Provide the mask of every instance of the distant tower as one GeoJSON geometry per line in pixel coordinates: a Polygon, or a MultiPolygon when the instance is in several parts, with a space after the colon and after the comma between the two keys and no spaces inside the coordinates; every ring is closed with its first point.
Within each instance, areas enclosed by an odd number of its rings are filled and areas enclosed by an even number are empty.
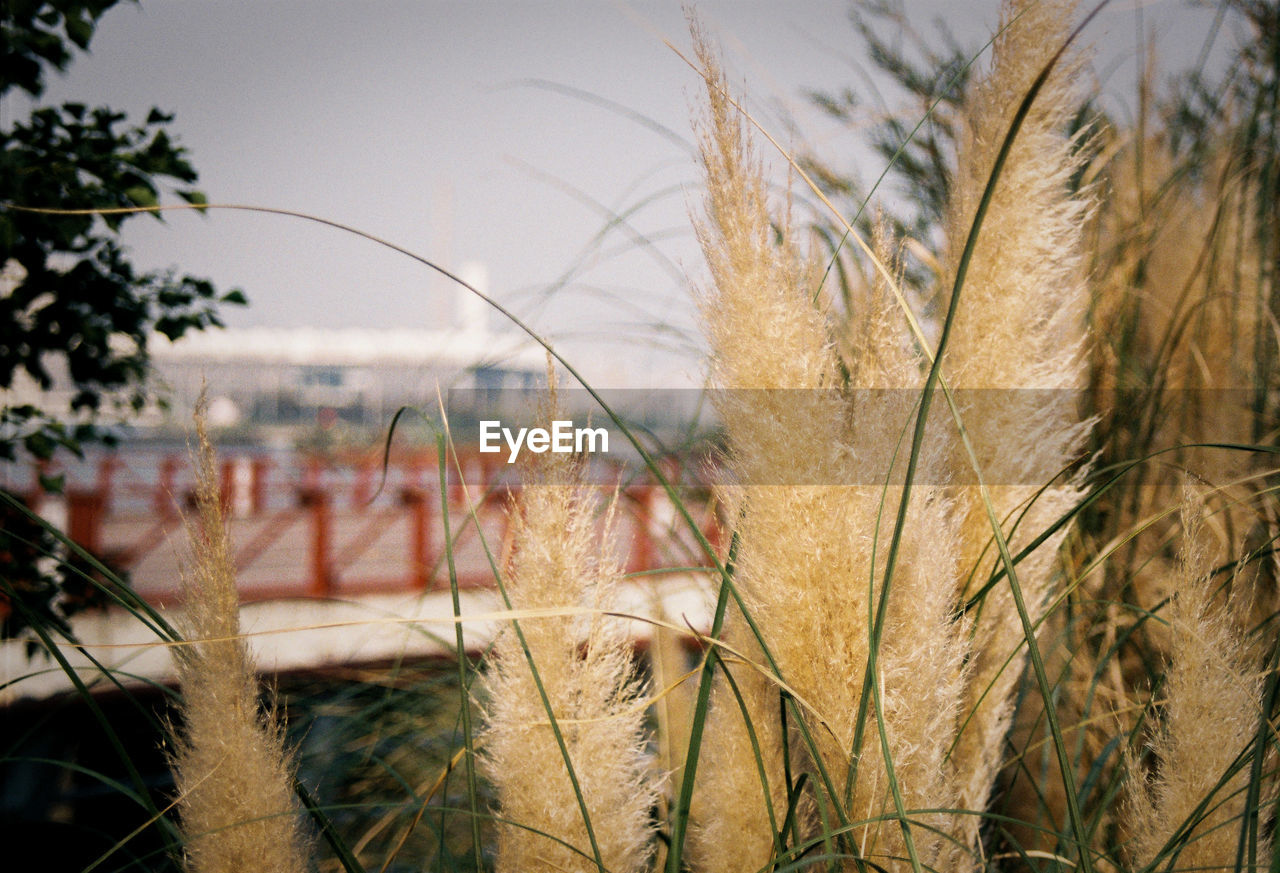
{"type": "MultiPolygon", "coordinates": [[[[480,336],[488,333],[491,313],[491,309],[487,303],[468,290],[456,285],[453,290],[453,297],[457,302],[457,316],[454,321],[454,326],[466,333],[480,336]]],[[[489,294],[489,282],[488,269],[484,264],[469,260],[460,266],[458,274],[461,279],[484,294],[489,294]]]]}

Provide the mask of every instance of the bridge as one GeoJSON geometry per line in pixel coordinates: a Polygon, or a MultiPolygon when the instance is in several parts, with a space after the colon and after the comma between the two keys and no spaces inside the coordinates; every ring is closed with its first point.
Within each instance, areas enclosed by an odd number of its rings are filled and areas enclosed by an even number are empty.
{"type": "MultiPolygon", "coordinates": [[[[501,567],[510,544],[510,502],[521,486],[501,457],[467,450],[447,460],[442,494],[439,460],[434,451],[397,452],[385,461],[380,453],[267,451],[257,448],[226,451],[221,461],[220,487],[233,543],[243,627],[262,669],[274,673],[336,664],[373,663],[452,652],[455,644],[449,556],[461,595],[467,649],[480,651],[500,624],[493,566],[501,567]]],[[[186,526],[193,505],[194,477],[188,456],[169,447],[104,454],[89,465],[33,471],[24,496],[30,506],[127,579],[133,590],[156,607],[174,615],[181,609],[183,568],[189,565],[186,526]],[[38,473],[67,475],[63,495],[41,491],[38,473]]],[[[587,468],[601,501],[617,500],[613,527],[601,545],[629,575],[620,592],[624,611],[683,624],[706,625],[706,573],[695,570],[708,562],[664,491],[647,476],[610,462],[587,468]]],[[[91,680],[98,676],[93,658],[143,682],[172,679],[170,654],[141,623],[122,609],[90,610],[75,617],[74,631],[84,646],[73,658],[91,680]]],[[[28,660],[16,643],[0,644],[0,702],[23,696],[45,696],[70,686],[65,675],[28,660]]],[[[686,477],[682,487],[702,533],[723,552],[720,530],[707,490],[686,477]]],[[[631,629],[640,642],[648,638],[651,626],[636,620],[631,629]]],[[[681,481],[679,465],[665,462],[671,478],[681,481]]]]}

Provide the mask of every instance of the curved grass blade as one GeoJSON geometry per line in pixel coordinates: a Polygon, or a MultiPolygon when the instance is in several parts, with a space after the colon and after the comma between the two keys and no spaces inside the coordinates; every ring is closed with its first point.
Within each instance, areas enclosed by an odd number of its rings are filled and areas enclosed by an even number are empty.
{"type": "Polygon", "coordinates": [[[456,650],[460,696],[460,715],[462,722],[462,733],[466,751],[464,761],[468,799],[472,812],[471,823],[474,861],[477,870],[483,869],[482,846],[478,814],[479,808],[470,708],[468,673],[469,661],[466,651],[461,614],[461,608],[449,512],[447,464],[445,435],[437,434],[437,446],[442,527],[445,533],[445,547],[454,619],[456,650]]]}

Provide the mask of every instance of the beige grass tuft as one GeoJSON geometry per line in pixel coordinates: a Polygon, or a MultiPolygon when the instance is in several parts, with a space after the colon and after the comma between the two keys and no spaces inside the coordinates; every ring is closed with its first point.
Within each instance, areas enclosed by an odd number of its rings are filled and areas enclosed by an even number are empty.
{"type": "Polygon", "coordinates": [[[595,501],[580,480],[578,465],[566,454],[531,455],[524,469],[525,483],[512,510],[513,549],[504,579],[513,610],[549,610],[552,614],[521,620],[527,654],[512,626],[503,630],[494,644],[483,680],[485,725],[481,740],[481,768],[497,790],[497,870],[524,873],[598,870],[583,814],[528,661],[534,664],[568,751],[604,867],[612,873],[637,873],[647,868],[653,849],[650,813],[658,802],[658,787],[645,753],[644,710],[638,703],[644,689],[635,674],[631,641],[622,623],[599,612],[610,609],[619,571],[603,556],[594,521],[595,501]]]}
{"type": "MultiPolygon", "coordinates": [[[[789,241],[776,248],[763,175],[708,42],[694,24],[695,50],[707,76],[707,116],[698,136],[708,188],[706,218],[696,226],[712,277],[712,287],[702,295],[701,303],[712,349],[712,378],[727,389],[717,400],[721,420],[738,426],[732,436],[734,473],[743,481],[767,482],[803,451],[801,423],[828,437],[839,433],[841,412],[835,388],[835,359],[828,345],[823,314],[808,301],[809,271],[789,241]]],[[[765,865],[775,854],[775,834],[788,808],[777,688],[756,667],[729,662],[742,697],[742,708],[726,682],[714,689],[706,730],[713,739],[704,746],[693,802],[688,857],[697,870],[716,871],[752,870],[765,865]],[[757,748],[764,772],[755,764],[757,748]]],[[[774,485],[726,492],[729,517],[742,518],[747,527],[738,530],[748,547],[740,557],[738,577],[750,608],[758,614],[771,598],[760,590],[761,582],[776,570],[778,586],[793,589],[815,574],[819,562],[812,554],[798,562],[797,520],[830,496],[821,489],[774,485]],[[750,522],[744,517],[745,501],[751,501],[750,522]]],[[[762,658],[742,615],[734,608],[727,618],[723,641],[759,664],[762,658]]],[[[823,453],[807,457],[801,473],[834,481],[842,474],[838,449],[830,444],[823,453]]],[[[828,606],[815,588],[813,599],[795,603],[799,623],[828,606]]],[[[784,641],[788,628],[770,634],[771,641],[784,641]]],[[[830,507],[817,517],[831,519],[830,507]]]]}
{"type": "MultiPolygon", "coordinates": [[[[1070,53],[1060,61],[1033,102],[1000,175],[967,274],[943,370],[955,388],[974,390],[975,406],[961,410],[977,455],[985,462],[1004,462],[989,496],[1014,554],[1061,517],[1081,496],[1070,483],[1036,493],[1054,473],[1079,457],[1090,424],[1081,422],[1072,392],[1084,388],[1088,294],[1082,262],[1083,232],[1090,208],[1088,197],[1072,193],[1072,179],[1081,166],[1078,145],[1065,131],[1080,102],[1070,82],[1080,74],[1080,60],[1070,53]]],[[[958,260],[1000,147],[1018,105],[1071,31],[1074,2],[1005,2],[989,71],[977,80],[963,107],[953,199],[947,219],[947,283],[954,282],[958,260]]],[[[973,672],[961,716],[966,722],[951,762],[962,785],[961,806],[978,812],[985,809],[1003,757],[1015,690],[1025,663],[1026,640],[1007,578],[986,595],[974,619],[973,672]]],[[[961,537],[964,567],[974,588],[986,582],[999,560],[987,511],[976,488],[969,488],[961,537]]],[[[1016,566],[1018,579],[1033,620],[1041,618],[1052,584],[1064,528],[1016,566]]],[[[965,845],[973,847],[981,819],[969,817],[965,845]]]]}
{"type": "MultiPolygon", "coordinates": [[[[1132,859],[1144,868],[1159,859],[1161,870],[1177,854],[1169,869],[1215,871],[1235,870],[1250,777],[1248,764],[1227,775],[1256,736],[1265,674],[1252,656],[1223,594],[1225,588],[1215,584],[1203,530],[1204,505],[1189,488],[1182,506],[1183,544],[1167,612],[1173,656],[1164,677],[1164,703],[1148,734],[1148,745],[1156,765],[1153,778],[1145,779],[1140,764],[1130,761],[1133,782],[1129,792],[1129,827],[1132,859]]],[[[1264,831],[1260,839],[1258,862],[1262,869],[1270,865],[1271,844],[1264,831]]],[[[1263,796],[1262,803],[1274,802],[1275,781],[1269,778],[1271,798],[1263,796]]]]}
{"type": "MultiPolygon", "coordinates": [[[[876,682],[883,691],[884,738],[872,714],[861,751],[856,784],[845,789],[872,638],[869,617],[881,595],[887,545],[902,488],[878,484],[890,455],[878,437],[898,437],[908,423],[923,373],[903,317],[880,282],[868,291],[861,335],[846,355],[852,385],[841,383],[826,312],[815,302],[816,275],[792,244],[787,221],[770,214],[763,176],[714,54],[695,25],[695,48],[707,82],[708,109],[700,138],[708,201],[698,231],[712,277],[701,301],[711,347],[717,407],[728,436],[728,465],[738,483],[724,492],[740,541],[735,581],[787,684],[803,702],[820,761],[799,753],[791,764],[817,782],[820,763],[850,821],[864,821],[848,835],[855,854],[893,868],[908,855],[887,776],[891,761],[905,810],[952,807],[955,796],[944,760],[954,732],[963,677],[964,641],[954,614],[956,558],[943,531],[953,523],[951,506],[937,489],[921,488],[911,506],[882,636],[876,682]]],[[[694,806],[689,856],[698,871],[759,870],[777,855],[777,832],[788,809],[779,690],[740,614],[730,612],[723,640],[756,664],[727,659],[745,705],[722,682],[713,695],[694,806]]],[[[916,852],[927,866],[941,858],[954,824],[947,815],[908,813],[916,852]]],[[[922,478],[939,475],[943,452],[929,452],[922,478]]],[[[801,820],[800,841],[813,836],[813,821],[801,820]]],[[[789,738],[792,750],[803,747],[798,734],[789,738]]]]}
{"type": "Polygon", "coordinates": [[[202,401],[197,413],[197,524],[190,529],[195,565],[183,579],[186,608],[180,625],[190,645],[175,649],[183,703],[180,709],[182,724],[171,760],[177,789],[181,829],[184,839],[184,868],[191,873],[240,873],[250,870],[266,873],[301,873],[309,868],[309,841],[305,838],[293,789],[293,767],[276,714],[259,706],[260,688],[245,641],[240,635],[238,600],[230,540],[225,523],[213,449],[207,435],[202,401]]]}
{"type": "MultiPolygon", "coordinates": [[[[700,139],[708,193],[699,235],[712,277],[702,303],[735,485],[726,495],[740,538],[737,582],[787,685],[810,707],[821,762],[848,796],[848,820],[872,822],[852,829],[853,851],[890,869],[904,865],[911,849],[926,868],[967,869],[978,866],[977,832],[1000,766],[1026,641],[1007,582],[993,590],[973,619],[957,617],[966,578],[986,581],[995,563],[989,521],[976,488],[945,488],[948,466],[967,482],[973,474],[939,431],[926,438],[879,637],[869,629],[883,590],[887,544],[903,489],[878,486],[894,441],[912,421],[913,390],[923,386],[921,358],[885,282],[869,283],[847,321],[851,333],[833,344],[812,272],[791,242],[788,221],[769,214],[763,178],[713,55],[695,26],[695,46],[707,79],[708,111],[700,139]],[[883,723],[872,717],[848,792],[844,783],[873,644],[883,723]],[[909,813],[910,844],[889,787],[896,783],[903,811],[926,808],[967,809],[959,815],[909,813]],[[841,347],[848,384],[837,382],[836,345],[841,347]],[[789,485],[767,485],[781,470],[793,477],[789,485]]],[[[1005,531],[1015,551],[1055,520],[1079,495],[1069,483],[1030,500],[1045,479],[1077,457],[1087,430],[1066,390],[1083,388],[1086,296],[1081,265],[1081,234],[1090,205],[1070,189],[1079,162],[1075,144],[1063,131],[1077,103],[1067,83],[1078,68],[1070,59],[1038,95],[1000,178],[968,275],[944,368],[952,386],[987,390],[962,410],[980,460],[1018,459],[989,493],[1006,524],[1022,513],[1017,532],[1005,531]],[[1043,390],[1043,404],[1026,402],[1028,388],[1043,390]]],[[[769,862],[780,805],[777,694],[753,671],[739,671],[761,687],[745,692],[777,815],[769,822],[737,706],[722,689],[715,695],[707,729],[716,738],[699,791],[717,800],[696,805],[691,854],[707,870],[753,869],[769,862]]],[[[1072,3],[1008,2],[990,70],[967,101],[949,229],[951,276],[1014,109],[1070,31],[1072,3]]],[[[1048,596],[1061,532],[1018,566],[1026,600],[1039,615],[1048,596]]],[[[743,625],[729,622],[725,641],[750,653],[743,625]]],[[[891,264],[889,240],[880,240],[881,259],[891,264]]]]}

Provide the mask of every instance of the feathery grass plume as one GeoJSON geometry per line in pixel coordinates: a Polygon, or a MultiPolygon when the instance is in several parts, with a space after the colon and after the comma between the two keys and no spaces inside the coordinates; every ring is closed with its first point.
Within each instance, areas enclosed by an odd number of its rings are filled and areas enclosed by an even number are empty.
{"type": "MultiPolygon", "coordinates": [[[[1183,543],[1166,615],[1172,634],[1172,657],[1163,680],[1164,703],[1148,733],[1148,745],[1154,760],[1155,776],[1147,779],[1139,762],[1130,760],[1131,781],[1128,798],[1131,856],[1138,865],[1181,870],[1235,870],[1245,818],[1257,812],[1247,808],[1251,775],[1248,760],[1240,760],[1257,735],[1265,672],[1251,655],[1220,586],[1216,586],[1202,529],[1205,506],[1189,485],[1182,504],[1183,543]]],[[[1272,848],[1264,825],[1256,849],[1258,869],[1268,868],[1272,848]]],[[[1263,774],[1267,784],[1260,792],[1263,808],[1275,803],[1275,773],[1263,774]]]]}
{"type": "MultiPolygon", "coordinates": [[[[708,116],[698,137],[708,185],[708,216],[696,226],[715,286],[701,301],[712,350],[711,371],[716,384],[733,389],[716,396],[720,418],[730,426],[756,424],[748,432],[732,434],[735,474],[744,481],[768,481],[782,465],[804,451],[810,428],[829,438],[840,433],[833,357],[828,349],[823,317],[805,297],[811,277],[792,245],[775,247],[763,176],[703,33],[693,22],[694,47],[707,75],[708,116]]],[[[788,804],[777,688],[757,669],[730,663],[743,705],[724,681],[715,687],[707,722],[707,736],[692,805],[688,857],[696,870],[737,871],[759,869],[775,856],[775,834],[782,825],[788,804]]],[[[740,529],[748,553],[739,555],[738,574],[745,599],[754,610],[761,604],[750,580],[765,574],[771,562],[792,577],[814,574],[814,555],[798,563],[796,528],[824,494],[820,488],[777,485],[757,488],[758,497],[770,504],[753,512],[751,524],[773,529],[773,535],[740,529]],[[781,560],[771,551],[794,546],[781,560]]],[[[758,663],[762,658],[742,615],[731,607],[722,638],[733,649],[758,663]]],[[[832,442],[821,454],[809,457],[808,471],[825,461],[827,481],[838,481],[838,444],[832,442]]],[[[725,494],[728,518],[741,518],[745,493],[739,488],[725,494]]],[[[817,515],[830,520],[830,510],[817,515]]]]}
{"type": "MultiPolygon", "coordinates": [[[[1267,482],[1259,477],[1266,455],[1187,447],[1194,442],[1247,443],[1258,441],[1275,419],[1249,406],[1265,395],[1272,375],[1266,363],[1274,316],[1259,221],[1259,179],[1253,170],[1267,164],[1267,151],[1243,146],[1237,129],[1255,129],[1247,116],[1260,105],[1230,88],[1215,94],[1211,122],[1188,134],[1197,113],[1154,116],[1157,71],[1154,51],[1138,85],[1138,116],[1128,130],[1101,129],[1097,159],[1086,171],[1102,193],[1089,240],[1093,294],[1091,322],[1099,326],[1091,352],[1091,390],[1116,402],[1100,409],[1093,440],[1099,469],[1154,456],[1159,460],[1130,469],[1097,510],[1083,514],[1080,524],[1095,553],[1115,553],[1082,580],[1079,604],[1105,604],[1104,609],[1080,610],[1073,655],[1076,662],[1096,659],[1097,670],[1080,685],[1093,700],[1108,698],[1123,732],[1131,732],[1143,711],[1127,705],[1172,653],[1168,626],[1120,605],[1157,610],[1178,576],[1177,557],[1165,545],[1177,532],[1183,469],[1212,485],[1220,498],[1213,514],[1220,563],[1261,550],[1274,535],[1267,482]]],[[[1274,568],[1251,562],[1252,627],[1274,615],[1276,589],[1274,568]]],[[[1086,756],[1115,739],[1111,727],[1096,720],[1086,734],[1086,756]]],[[[1101,812],[1105,821],[1120,819],[1109,807],[1101,812]]],[[[1267,634],[1254,633],[1250,639],[1267,644],[1267,634]]]]}
{"type": "MultiPolygon", "coordinates": [[[[778,689],[767,668],[727,661],[742,702],[726,681],[714,690],[694,805],[688,857],[698,871],[739,871],[763,868],[785,847],[813,836],[812,821],[802,821],[797,838],[778,838],[788,810],[787,763],[814,776],[820,766],[833,784],[834,797],[819,784],[817,808],[838,804],[850,820],[864,822],[849,835],[853,851],[878,864],[894,868],[908,856],[893,794],[900,795],[903,810],[952,807],[955,796],[944,762],[954,734],[965,647],[954,616],[956,563],[946,533],[952,509],[940,493],[921,494],[913,501],[882,629],[873,634],[871,617],[879,598],[890,524],[903,488],[879,486],[892,453],[867,433],[897,438],[911,418],[922,371],[902,315],[881,282],[867,295],[864,331],[846,357],[852,391],[844,391],[825,313],[813,303],[817,277],[791,240],[789,225],[770,216],[763,177],[713,51],[694,22],[694,46],[706,79],[708,108],[699,136],[708,203],[697,230],[712,277],[700,303],[710,341],[717,408],[728,437],[727,464],[737,482],[724,495],[739,536],[736,582],[785,682],[805,704],[819,758],[784,761],[778,689]],[[856,782],[846,785],[868,657],[878,646],[883,736],[872,713],[860,753],[856,782]]],[[[942,856],[954,825],[949,816],[911,814],[916,854],[928,866],[942,856]]],[[[731,611],[723,640],[758,663],[761,654],[741,615],[731,611]]],[[[930,475],[938,473],[945,453],[932,450],[924,460],[930,475]]]]}
{"type": "MultiPolygon", "coordinates": [[[[1084,388],[1087,293],[1082,266],[1082,234],[1091,204],[1073,189],[1073,177],[1080,167],[1079,144],[1065,132],[1079,101],[1070,85],[1081,69],[1077,57],[1062,58],[1032,103],[1002,170],[969,265],[943,368],[955,388],[984,389],[979,413],[963,417],[980,460],[1011,459],[1021,466],[1003,470],[1002,484],[990,487],[990,497],[1014,554],[1071,507],[1080,495],[1071,485],[1053,487],[1034,497],[1048,476],[1077,458],[1090,425],[1081,422],[1071,390],[1084,388]],[[1024,402],[1023,389],[1037,389],[1042,406],[1024,402]],[[990,399],[1007,390],[1007,401],[990,399]]],[[[990,69],[976,80],[960,114],[956,179],[947,218],[946,285],[953,284],[965,242],[1006,131],[1020,102],[1069,34],[1075,3],[1005,0],[990,69]]],[[[973,674],[961,718],[966,722],[953,757],[965,809],[985,810],[1010,723],[1015,687],[1021,675],[1026,640],[1007,579],[987,593],[975,615],[973,674]]],[[[969,489],[962,539],[963,565],[971,574],[969,596],[1000,566],[985,508],[975,487],[969,489]]],[[[1018,577],[1034,619],[1044,609],[1064,528],[1018,565],[1018,577]]],[[[972,846],[980,819],[968,820],[972,846]]]]}
{"type": "Polygon", "coordinates": [[[198,445],[196,499],[198,517],[190,532],[195,566],[182,579],[186,606],[180,626],[191,644],[175,649],[183,702],[180,709],[182,722],[170,763],[179,795],[178,806],[185,845],[184,868],[191,873],[240,873],[247,870],[295,873],[309,869],[310,841],[305,837],[293,788],[293,767],[276,713],[263,710],[259,702],[260,688],[245,641],[240,637],[239,610],[232,553],[218,481],[215,454],[207,433],[203,395],[195,416],[198,445]]]}
{"type": "MultiPolygon", "coordinates": [[[[865,633],[879,636],[878,673],[882,699],[885,743],[905,809],[960,809],[960,797],[949,757],[957,733],[959,708],[967,679],[968,623],[958,613],[956,580],[961,569],[955,531],[962,518],[945,482],[949,446],[931,422],[902,532],[897,565],[888,590],[873,587],[873,601],[887,596],[883,628],[865,633]]],[[[921,357],[905,318],[884,277],[877,273],[857,320],[862,324],[849,365],[850,393],[849,419],[855,453],[883,454],[867,441],[884,438],[883,430],[865,426],[878,414],[902,429],[914,419],[919,392],[925,381],[921,357]]],[[[850,815],[856,820],[895,811],[885,793],[889,772],[875,745],[876,729],[872,727],[863,742],[850,815]]],[[[933,869],[956,852],[968,815],[912,814],[913,839],[921,864],[933,869]]],[[[864,839],[862,855],[890,867],[905,867],[906,849],[896,823],[889,820],[878,827],[877,840],[864,839]]],[[[892,518],[902,497],[901,485],[875,491],[884,505],[875,554],[868,564],[876,582],[883,580],[892,518]]],[[[878,227],[876,245],[878,258],[904,276],[885,226],[878,227]]],[[[897,467],[902,468],[910,435],[903,432],[897,467]]],[[[862,488],[849,490],[850,497],[869,502],[862,488]]],[[[943,407],[937,406],[933,417],[945,415],[943,407]]]]}
{"type": "MultiPolygon", "coordinates": [[[[511,607],[516,610],[548,610],[551,614],[527,618],[503,630],[494,643],[482,681],[484,720],[480,766],[497,791],[497,871],[599,871],[597,860],[611,873],[636,873],[646,869],[653,850],[651,816],[659,790],[645,753],[644,712],[637,702],[645,689],[635,673],[631,641],[622,623],[602,613],[611,608],[619,570],[605,557],[594,526],[595,500],[583,484],[578,463],[566,454],[526,454],[523,486],[511,512],[512,550],[504,580],[511,607]],[[554,730],[558,727],[577,782],[576,789],[554,730]],[[594,610],[587,618],[579,613],[583,607],[594,610]]],[[[544,416],[554,421],[554,392],[544,416]]]]}

